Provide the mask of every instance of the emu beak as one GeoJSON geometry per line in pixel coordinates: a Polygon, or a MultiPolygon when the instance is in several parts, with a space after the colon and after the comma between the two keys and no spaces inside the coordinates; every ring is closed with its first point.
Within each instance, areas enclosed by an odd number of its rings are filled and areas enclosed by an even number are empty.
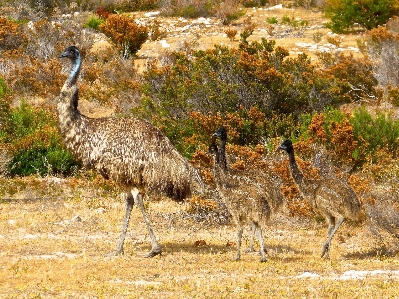
{"type": "Polygon", "coordinates": [[[212,135],[213,139],[220,138],[221,137],[219,133],[217,132],[212,135]]]}
{"type": "Polygon", "coordinates": [[[64,53],[60,54],[59,58],[63,58],[66,57],[66,52],[62,52],[64,53]]]}
{"type": "Polygon", "coordinates": [[[285,148],[281,145],[280,144],[274,152],[275,153],[276,153],[280,150],[285,150],[285,148]]]}
{"type": "Polygon", "coordinates": [[[70,56],[70,54],[68,50],[65,51],[61,54],[60,54],[59,58],[65,58],[70,56]]]}

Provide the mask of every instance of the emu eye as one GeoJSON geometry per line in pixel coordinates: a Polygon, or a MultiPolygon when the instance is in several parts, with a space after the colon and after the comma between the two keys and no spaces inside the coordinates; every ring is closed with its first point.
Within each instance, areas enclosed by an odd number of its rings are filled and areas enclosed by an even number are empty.
{"type": "Polygon", "coordinates": [[[70,54],[74,54],[74,51],[72,50],[70,50],[70,54]]]}

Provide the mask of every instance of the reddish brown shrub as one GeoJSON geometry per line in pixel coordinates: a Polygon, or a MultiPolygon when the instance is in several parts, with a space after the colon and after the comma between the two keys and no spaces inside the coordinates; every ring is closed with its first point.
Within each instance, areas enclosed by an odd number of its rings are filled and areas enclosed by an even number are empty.
{"type": "Polygon", "coordinates": [[[10,20],[4,17],[0,17],[0,49],[5,50],[11,50],[18,49],[21,45],[25,43],[27,38],[25,34],[23,32],[21,28],[21,26],[10,20]]]}
{"type": "Polygon", "coordinates": [[[145,26],[139,25],[131,18],[121,14],[113,14],[108,17],[104,23],[99,26],[99,29],[112,40],[121,52],[124,58],[127,58],[131,55],[135,55],[142,45],[146,40],[148,36],[148,28],[145,26]]]}

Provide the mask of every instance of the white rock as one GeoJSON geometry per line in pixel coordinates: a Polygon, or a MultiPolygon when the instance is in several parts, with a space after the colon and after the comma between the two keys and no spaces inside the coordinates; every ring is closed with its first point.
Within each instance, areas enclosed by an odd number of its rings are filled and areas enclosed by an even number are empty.
{"type": "Polygon", "coordinates": [[[301,274],[295,277],[298,278],[317,278],[321,276],[315,273],[307,272],[305,272],[301,274]]]}

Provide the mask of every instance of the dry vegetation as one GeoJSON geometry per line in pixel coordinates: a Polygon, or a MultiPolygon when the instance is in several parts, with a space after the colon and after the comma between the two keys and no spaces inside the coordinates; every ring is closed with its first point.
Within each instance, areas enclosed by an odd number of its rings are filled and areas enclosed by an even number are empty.
{"type": "MultiPolygon", "coordinates": [[[[239,262],[232,261],[235,251],[236,232],[216,198],[193,198],[181,205],[164,198],[147,200],[147,206],[154,229],[164,250],[163,255],[150,259],[143,258],[149,247],[145,227],[139,209],[134,209],[123,256],[106,257],[118,240],[124,208],[118,187],[86,171],[68,178],[30,176],[23,178],[0,177],[0,298],[322,298],[399,298],[399,260],[396,253],[399,234],[399,185],[396,178],[399,173],[396,158],[387,158],[385,148],[381,150],[381,163],[376,165],[367,160],[362,172],[348,177],[361,199],[365,209],[360,223],[345,223],[332,243],[333,248],[331,260],[320,259],[320,247],[325,238],[325,222],[301,201],[288,173],[286,156],[271,153],[274,149],[259,145],[251,149],[236,144],[227,147],[233,170],[238,171],[268,167],[284,179],[283,189],[287,204],[264,233],[268,261],[262,264],[249,253],[243,254],[239,262]],[[261,159],[270,158],[267,163],[261,159]]],[[[342,36],[332,35],[321,25],[325,20],[319,11],[286,8],[275,10],[249,8],[244,17],[225,25],[217,18],[190,19],[149,15],[143,12],[130,14],[152,28],[149,39],[137,53],[137,59],[116,58],[119,50],[108,42],[104,36],[91,30],[81,31],[73,26],[84,23],[90,15],[85,12],[61,19],[60,25],[52,27],[44,20],[34,23],[35,29],[28,32],[14,32],[18,27],[1,19],[8,27],[0,27],[0,36],[13,50],[16,42],[27,46],[28,52],[23,54],[15,50],[6,51],[7,56],[0,58],[0,71],[15,94],[9,100],[14,108],[23,97],[29,103],[52,111],[53,99],[58,93],[65,76],[61,63],[55,58],[68,43],[76,43],[82,48],[85,58],[80,84],[81,98],[79,109],[90,116],[108,116],[129,111],[138,101],[140,74],[155,61],[160,64],[168,59],[167,50],[179,50],[189,52],[195,49],[207,50],[217,43],[236,49],[239,45],[243,30],[253,30],[247,41],[258,41],[262,36],[276,40],[276,45],[286,47],[293,57],[303,51],[316,60],[315,51],[335,47],[356,57],[363,57],[356,49],[358,34],[342,36]],[[280,24],[284,18],[292,21],[308,21],[304,27],[280,24]],[[279,25],[272,24],[270,17],[278,20],[279,25]],[[50,29],[54,34],[45,35],[50,29]]],[[[311,141],[296,144],[304,160],[298,161],[306,175],[316,177],[327,175],[346,176],[333,167],[331,161],[350,155],[353,133],[348,122],[331,125],[332,133],[328,138],[323,130],[324,120],[316,114],[309,128],[313,140],[331,138],[330,146],[335,150],[338,143],[342,144],[331,158],[324,150],[310,148],[311,141]]],[[[230,114],[231,118],[192,112],[191,118],[200,124],[196,129],[211,132],[216,122],[223,124],[244,123],[238,112],[230,114]]],[[[213,178],[209,169],[211,162],[204,151],[198,150],[191,161],[200,165],[203,177],[212,186],[213,178]]],[[[0,168],[8,161],[6,145],[0,144],[0,168]]],[[[249,246],[250,227],[245,229],[243,247],[249,246]]],[[[263,122],[264,114],[253,108],[249,111],[263,122]]],[[[38,139],[35,135],[17,145],[23,147],[38,139]]],[[[239,139],[238,126],[229,128],[234,138],[239,139]]],[[[201,137],[193,135],[185,142],[194,144],[201,137]]],[[[269,140],[269,146],[277,145],[280,140],[269,140]]]]}
{"type": "MultiPolygon", "coordinates": [[[[376,242],[364,226],[345,225],[333,244],[334,250],[330,261],[320,259],[319,245],[325,239],[325,224],[303,219],[289,219],[282,214],[275,219],[265,235],[268,252],[268,263],[261,264],[250,254],[243,254],[240,262],[231,261],[235,251],[235,229],[227,224],[215,224],[194,221],[187,213],[187,204],[179,205],[166,199],[148,203],[150,215],[165,251],[160,257],[148,259],[142,257],[148,250],[148,237],[139,210],[134,208],[124,256],[116,257],[104,257],[112,250],[119,235],[121,216],[124,212],[121,198],[114,198],[116,191],[112,185],[102,190],[103,182],[88,183],[74,179],[63,180],[49,179],[16,180],[12,182],[2,179],[0,188],[15,192],[12,200],[2,199],[0,221],[2,229],[1,233],[0,298],[154,298],[262,298],[266,297],[281,298],[368,298],[394,298],[399,296],[397,285],[399,261],[376,242]],[[28,184],[30,191],[19,193],[17,188],[28,184]]],[[[244,246],[250,244],[246,239],[244,246]]]]}

